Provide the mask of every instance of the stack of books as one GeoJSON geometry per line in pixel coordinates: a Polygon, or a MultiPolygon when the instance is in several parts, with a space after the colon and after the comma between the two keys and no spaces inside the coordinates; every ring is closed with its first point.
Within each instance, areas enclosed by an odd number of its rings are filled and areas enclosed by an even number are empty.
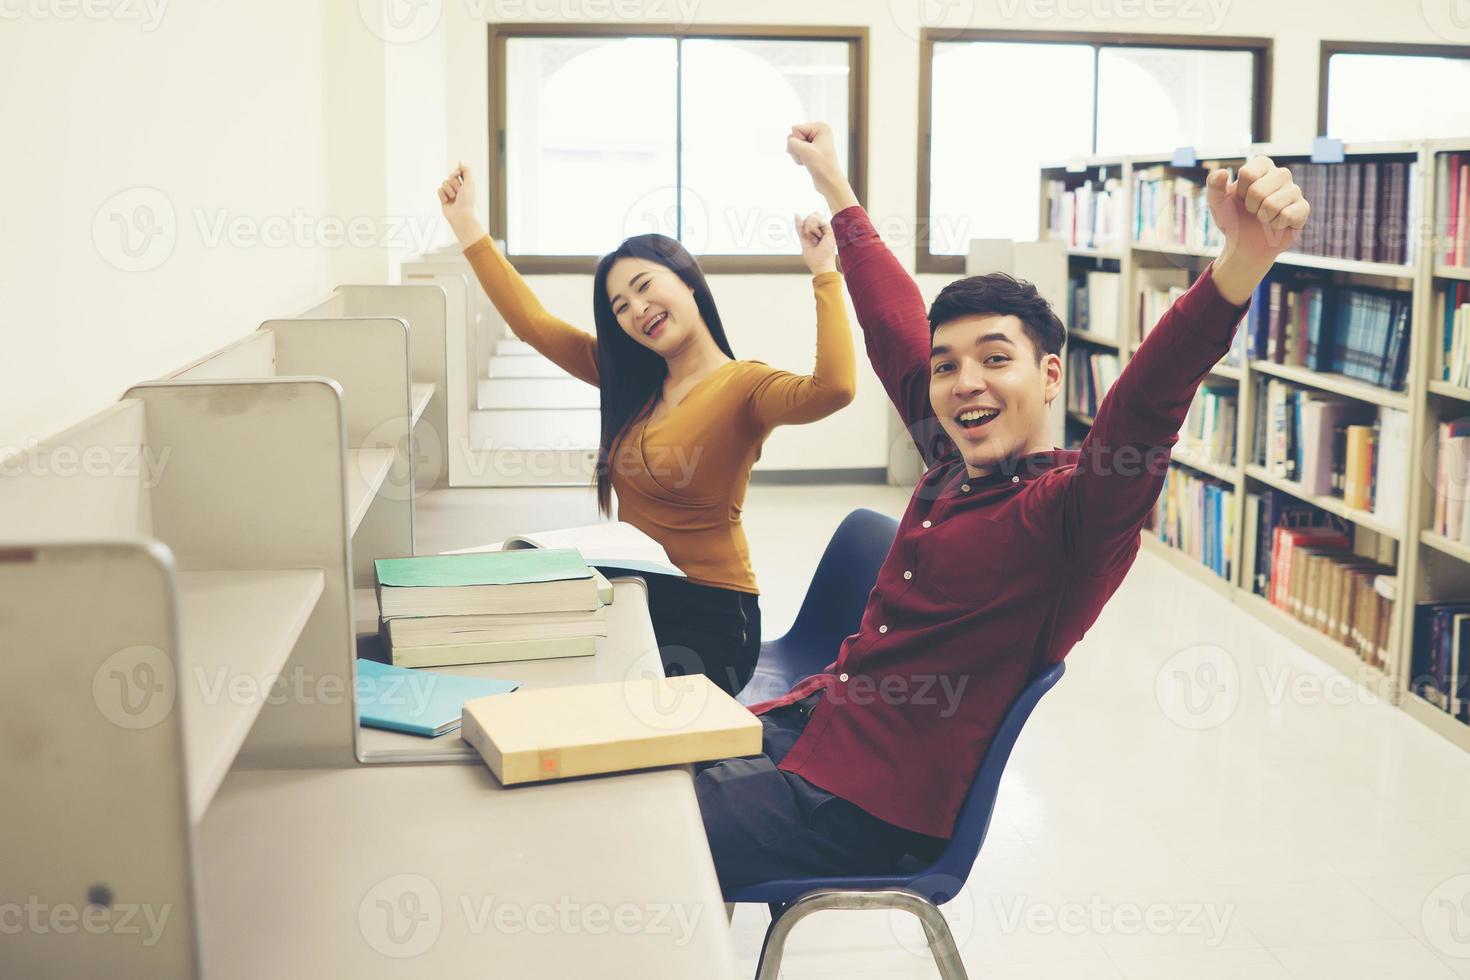
{"type": "Polygon", "coordinates": [[[1178,466],[1169,466],[1162,492],[1155,506],[1153,523],[1156,535],[1164,542],[1184,552],[1228,581],[1232,579],[1235,566],[1234,502],[1235,494],[1233,487],[1215,480],[1200,477],[1178,466]]]}
{"type": "Polygon", "coordinates": [[[375,565],[382,636],[394,665],[408,667],[437,666],[593,655],[597,636],[607,636],[606,604],[612,600],[611,586],[573,549],[529,549],[376,560],[375,565]]]}
{"type": "Polygon", "coordinates": [[[1294,386],[1277,378],[1258,383],[1254,460],[1274,476],[1300,484],[1305,495],[1340,497],[1347,507],[1367,511],[1398,525],[1404,518],[1408,490],[1406,466],[1411,433],[1409,413],[1294,386]]]}
{"type": "Polygon", "coordinates": [[[1049,180],[1046,187],[1048,213],[1048,238],[1065,242],[1070,247],[1101,249],[1116,247],[1121,240],[1121,179],[1115,177],[1101,180],[1088,180],[1073,188],[1068,188],[1065,181],[1049,180]]]}
{"type": "Polygon", "coordinates": [[[1412,298],[1407,292],[1337,287],[1316,274],[1285,270],[1272,275],[1257,288],[1247,319],[1247,347],[1252,358],[1322,372],[1333,372],[1395,391],[1405,388],[1410,340],[1412,298]]]}
{"type": "Polygon", "coordinates": [[[1470,601],[1456,600],[1416,603],[1410,689],[1431,704],[1460,721],[1470,723],[1470,601]]]}
{"type": "Polygon", "coordinates": [[[1355,161],[1335,164],[1291,162],[1293,177],[1312,207],[1312,217],[1292,249],[1298,253],[1363,261],[1402,264],[1413,261],[1410,229],[1415,227],[1417,203],[1417,168],[1411,160],[1355,161]]]}

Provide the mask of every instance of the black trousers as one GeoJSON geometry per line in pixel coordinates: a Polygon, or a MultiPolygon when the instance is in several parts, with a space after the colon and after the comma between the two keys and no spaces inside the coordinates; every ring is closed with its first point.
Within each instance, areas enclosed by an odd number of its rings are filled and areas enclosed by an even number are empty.
{"type": "Polygon", "coordinates": [[[703,673],[730,695],[736,695],[750,679],[760,654],[761,622],[758,595],[693,583],[679,577],[647,574],[649,610],[666,676],[703,673]]]}
{"type": "Polygon", "coordinates": [[[764,755],[696,764],[695,789],[719,881],[724,894],[747,884],[781,878],[826,875],[884,874],[932,863],[948,841],[899,828],[875,817],[851,803],[817,787],[800,776],[776,768],[802,732],[821,691],[798,703],[762,715],[764,755]]]}

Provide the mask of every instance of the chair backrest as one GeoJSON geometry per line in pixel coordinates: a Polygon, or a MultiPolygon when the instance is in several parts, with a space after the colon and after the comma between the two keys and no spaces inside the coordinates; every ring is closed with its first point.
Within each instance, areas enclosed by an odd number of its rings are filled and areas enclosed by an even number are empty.
{"type": "Polygon", "coordinates": [[[988,831],[1002,775],[1019,734],[1040,699],[1055,686],[1064,673],[1064,662],[1058,662],[1030,681],[1022,690],[1005,714],[986,752],[957,818],[949,845],[935,862],[916,876],[916,889],[923,894],[928,886],[933,891],[925,896],[937,905],[950,900],[966,880],[988,831]]]}
{"type": "Polygon", "coordinates": [[[843,638],[858,631],[869,594],[875,585],[879,570],[891,547],[898,528],[897,520],[869,509],[859,508],[847,515],[832,536],[817,567],[798,613],[785,639],[798,644],[831,642],[831,657],[826,662],[831,663],[843,638]]]}

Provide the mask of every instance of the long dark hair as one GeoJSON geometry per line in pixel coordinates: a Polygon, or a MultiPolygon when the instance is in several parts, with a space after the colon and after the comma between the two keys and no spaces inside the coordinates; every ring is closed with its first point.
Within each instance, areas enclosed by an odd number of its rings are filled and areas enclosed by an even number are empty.
{"type": "Polygon", "coordinates": [[[620,326],[607,293],[607,278],[613,264],[624,257],[653,261],[673,271],[693,292],[696,305],[717,346],[730,358],[734,358],[709,286],[696,259],[677,240],[658,234],[647,234],[631,237],[599,261],[594,278],[593,310],[596,327],[601,417],[601,431],[597,471],[597,497],[600,513],[610,516],[612,460],[624,433],[655,394],[660,391],[669,369],[663,357],[632,339],[620,326]]]}

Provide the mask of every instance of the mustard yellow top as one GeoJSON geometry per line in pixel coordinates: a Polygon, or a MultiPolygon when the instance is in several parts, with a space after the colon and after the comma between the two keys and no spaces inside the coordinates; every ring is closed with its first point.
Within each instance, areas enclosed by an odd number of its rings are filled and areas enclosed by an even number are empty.
{"type": "MultiPolygon", "coordinates": [[[[825,272],[813,277],[817,322],[816,362],[811,375],[797,375],[751,360],[730,361],[697,383],[676,406],[650,425],[647,419],[656,399],[630,425],[611,456],[611,481],[618,498],[618,517],[654,538],[692,582],[749,593],[759,593],[741,520],[746,487],[764,441],[775,425],[814,422],[849,404],[854,396],[855,368],[853,344],[838,272],[825,272]]],[[[515,335],[576,378],[598,385],[597,338],[549,314],[487,235],[464,252],[489,297],[515,335]]]]}

